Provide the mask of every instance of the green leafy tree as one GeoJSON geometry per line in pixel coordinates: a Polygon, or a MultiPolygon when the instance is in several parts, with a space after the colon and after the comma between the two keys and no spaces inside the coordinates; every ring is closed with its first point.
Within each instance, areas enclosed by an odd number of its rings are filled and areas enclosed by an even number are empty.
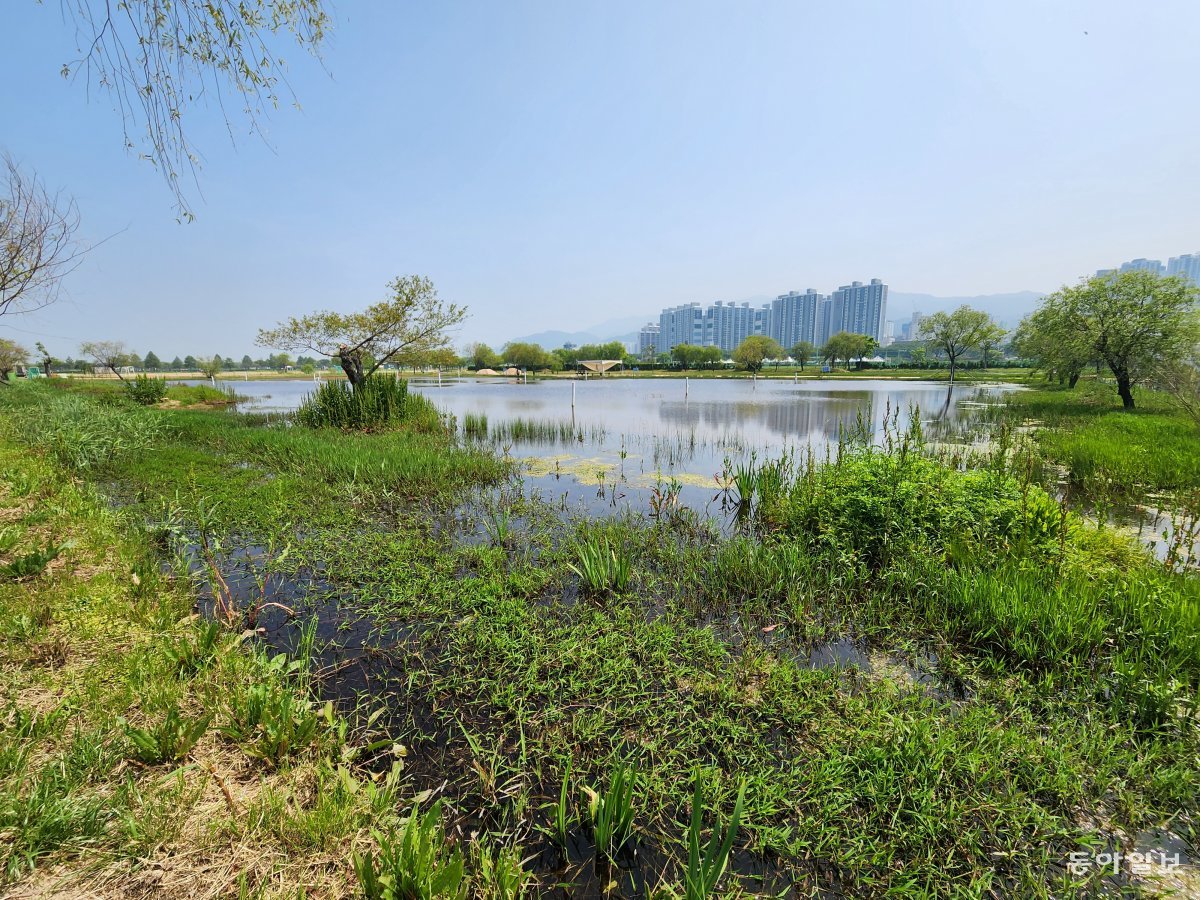
{"type": "Polygon", "coordinates": [[[416,275],[399,277],[389,283],[390,298],[357,313],[344,314],[326,311],[286,320],[273,329],[259,331],[256,343],[261,346],[284,350],[307,350],[338,359],[352,388],[357,390],[369,375],[388,362],[411,363],[449,344],[449,332],[466,320],[466,310],[453,304],[445,304],[438,297],[431,280],[416,275]]]}
{"type": "Polygon", "coordinates": [[[144,358],[142,364],[144,369],[148,371],[158,371],[162,366],[161,360],[152,352],[148,352],[144,358]]]}
{"type": "Polygon", "coordinates": [[[778,357],[783,355],[783,350],[775,340],[765,335],[751,335],[742,341],[733,352],[732,357],[735,363],[745,370],[755,373],[761,370],[765,360],[778,357]]]}
{"type": "Polygon", "coordinates": [[[197,358],[191,355],[185,356],[184,366],[187,371],[197,371],[199,367],[197,358]]]}
{"type": "Polygon", "coordinates": [[[722,362],[723,357],[723,353],[720,348],[714,345],[708,345],[698,348],[698,352],[695,354],[694,363],[697,368],[709,369],[713,369],[722,362]]]}
{"type": "Polygon", "coordinates": [[[603,344],[587,344],[580,346],[576,352],[576,359],[594,360],[599,359],[624,359],[627,353],[625,345],[619,341],[611,341],[603,344]]]}
{"type": "Polygon", "coordinates": [[[950,313],[938,312],[923,319],[921,328],[931,348],[945,355],[949,365],[949,381],[953,384],[958,363],[965,353],[978,347],[981,341],[994,331],[995,324],[987,313],[964,305],[950,313]]]}
{"type": "Polygon", "coordinates": [[[1124,410],[1134,410],[1133,386],[1147,379],[1159,369],[1190,357],[1200,342],[1200,290],[1177,276],[1164,277],[1148,271],[1127,271],[1089,278],[1076,286],[1063,288],[1046,298],[1043,304],[1057,309],[1063,326],[1077,329],[1085,336],[1092,355],[1104,362],[1112,373],[1124,410]]]}
{"type": "Polygon", "coordinates": [[[501,364],[501,360],[488,344],[480,342],[476,342],[469,347],[466,354],[469,367],[477,370],[487,368],[494,369],[501,364]]]}
{"type": "Polygon", "coordinates": [[[243,370],[250,370],[254,368],[254,360],[247,354],[242,357],[240,364],[240,368],[243,370]]]}
{"type": "Polygon", "coordinates": [[[215,379],[216,375],[220,373],[223,367],[223,362],[220,356],[215,355],[211,357],[196,359],[197,369],[205,378],[215,379]]]}
{"type": "Polygon", "coordinates": [[[699,364],[702,347],[687,343],[681,343],[671,349],[671,355],[681,368],[685,370],[696,369],[699,364]]]}
{"type": "Polygon", "coordinates": [[[185,364],[183,360],[177,356],[170,362],[170,367],[172,370],[177,372],[183,370],[185,364]]]}
{"type": "Polygon", "coordinates": [[[989,366],[991,353],[1000,346],[1006,335],[1005,330],[998,324],[992,321],[984,330],[979,339],[978,345],[981,355],[982,368],[986,370],[989,366]]]}
{"type": "Polygon", "coordinates": [[[552,368],[553,364],[551,355],[538,344],[529,342],[510,342],[501,350],[504,363],[515,366],[520,369],[536,371],[552,368]]]}
{"type": "Polygon", "coordinates": [[[18,366],[25,363],[29,356],[28,350],[10,339],[0,338],[0,382],[8,384],[11,372],[18,366]]]}
{"type": "Polygon", "coordinates": [[[1045,373],[1046,377],[1075,388],[1084,368],[1096,358],[1090,337],[1059,296],[1051,295],[1043,300],[1039,308],[1022,320],[1015,332],[1011,342],[1014,351],[1020,356],[1033,361],[1036,367],[1045,373]]]}
{"type": "Polygon", "coordinates": [[[808,341],[800,341],[793,345],[789,352],[790,356],[797,361],[801,370],[803,371],[807,360],[813,357],[817,349],[814,344],[808,341]]]}
{"type": "Polygon", "coordinates": [[[846,331],[840,331],[830,337],[820,351],[820,355],[823,360],[828,360],[832,366],[836,366],[838,360],[844,360],[846,369],[850,367],[852,359],[862,356],[867,348],[866,336],[846,331]]]}

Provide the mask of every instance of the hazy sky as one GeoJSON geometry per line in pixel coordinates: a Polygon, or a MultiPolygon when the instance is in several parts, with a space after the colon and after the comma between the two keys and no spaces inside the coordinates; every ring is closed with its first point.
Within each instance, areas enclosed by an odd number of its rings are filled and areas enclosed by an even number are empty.
{"type": "Polygon", "coordinates": [[[153,167],[123,150],[120,122],[108,98],[58,75],[76,48],[56,2],[6,0],[0,17],[1,147],[77,197],[89,241],[110,237],[69,280],[67,299],[41,314],[0,321],[0,331],[30,344],[42,335],[56,356],[74,353],[80,340],[111,337],[162,356],[252,353],[254,332],[286,314],[361,307],[382,297],[385,283],[397,273],[428,274],[444,298],[468,305],[472,317],[458,338],[492,341],[547,328],[574,329],[683,302],[738,298],[882,277],[895,290],[951,295],[1054,288],[1092,270],[1138,256],[1163,257],[1200,249],[1200,110],[1197,99],[1200,5],[1196,0],[1004,0],[746,3],[612,2],[407,3],[341,0],[323,67],[293,50],[290,79],[304,109],[281,108],[268,122],[269,146],[234,119],[235,147],[218,109],[195,109],[186,127],[205,155],[193,224],[177,224],[171,197],[153,167]]]}

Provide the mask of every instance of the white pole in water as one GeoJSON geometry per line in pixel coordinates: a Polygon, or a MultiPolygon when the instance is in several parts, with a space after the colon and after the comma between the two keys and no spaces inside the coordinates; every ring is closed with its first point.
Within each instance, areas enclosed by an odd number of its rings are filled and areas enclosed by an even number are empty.
{"type": "Polygon", "coordinates": [[[523,383],[527,385],[528,381],[528,371],[524,370],[522,374],[523,374],[523,383]]]}
{"type": "Polygon", "coordinates": [[[685,400],[688,397],[689,379],[686,375],[685,378],[685,400]]]}
{"type": "Polygon", "coordinates": [[[574,411],[576,404],[576,386],[574,382],[572,382],[571,407],[574,411]]]}
{"type": "Polygon", "coordinates": [[[438,386],[441,387],[442,385],[442,373],[439,367],[438,372],[438,386]]]}

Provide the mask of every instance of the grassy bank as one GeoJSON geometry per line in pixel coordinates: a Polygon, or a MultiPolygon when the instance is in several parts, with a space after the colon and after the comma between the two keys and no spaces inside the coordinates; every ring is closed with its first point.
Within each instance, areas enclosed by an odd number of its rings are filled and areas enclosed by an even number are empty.
{"type": "Polygon", "coordinates": [[[1071,483],[1096,491],[1110,491],[1134,500],[1159,491],[1183,494],[1200,490],[1200,427],[1173,404],[1168,396],[1146,389],[1137,391],[1137,408],[1131,412],[1122,409],[1120,400],[1111,384],[1085,378],[1075,389],[1039,384],[1006,397],[1010,420],[1031,429],[1042,452],[1052,461],[1066,468],[1071,483]]]}
{"type": "Polygon", "coordinates": [[[926,459],[912,434],[881,450],[853,449],[823,469],[796,460],[738,473],[751,537],[721,538],[688,512],[667,506],[655,520],[564,521],[503,478],[505,465],[437,434],[268,427],[251,418],[206,411],[135,409],[28,385],[0,395],[4,518],[16,531],[3,563],[70,542],[45,569],[0,583],[5,642],[0,677],[6,726],[0,736],[0,842],[5,878],[17,888],[267,896],[358,896],[414,870],[477,897],[531,896],[570,882],[572,895],[704,895],[704,857],[719,874],[720,847],[702,848],[740,812],[720,895],[1086,896],[1106,887],[1138,895],[1164,886],[1150,876],[1070,870],[1070,854],[1147,847],[1143,832],[1160,826],[1196,844],[1200,598],[1197,580],[1154,564],[1113,532],[1095,530],[1025,479],[999,469],[961,472],[926,459]],[[424,821],[426,854],[407,856],[424,821]]]}

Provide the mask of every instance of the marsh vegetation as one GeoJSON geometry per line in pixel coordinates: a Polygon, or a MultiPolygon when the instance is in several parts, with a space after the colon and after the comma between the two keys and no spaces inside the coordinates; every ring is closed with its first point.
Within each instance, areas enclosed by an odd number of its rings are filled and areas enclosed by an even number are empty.
{"type": "Polygon", "coordinates": [[[431,897],[851,895],[1085,896],[1104,891],[1153,894],[1167,883],[1139,873],[1072,869],[1071,853],[1194,846],[1200,685],[1200,584],[1185,550],[1157,559],[1095,506],[1146,497],[1195,521],[1196,426],[1148,393],[1132,415],[1109,393],[1038,390],[986,395],[937,432],[926,416],[884,404],[820,445],[763,452],[753,436],[695,437],[720,460],[696,505],[682,482],[663,475],[634,502],[563,509],[510,445],[614,441],[614,467],[588,491],[618,491],[634,469],[631,437],[476,413],[402,416],[370,434],[213,409],[149,409],[123,399],[29,384],[2,393],[3,563],[55,553],[0,577],[4,728],[0,735],[0,858],[5,881],[28,886],[53,877],[68,891],[140,890],[172,895],[431,897]]]}

